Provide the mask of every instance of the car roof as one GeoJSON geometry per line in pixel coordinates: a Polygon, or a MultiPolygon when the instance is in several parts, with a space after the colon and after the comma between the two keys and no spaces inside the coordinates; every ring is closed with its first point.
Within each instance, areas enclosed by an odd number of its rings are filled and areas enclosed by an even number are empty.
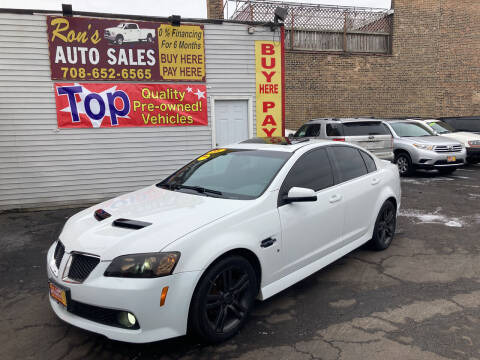
{"type": "MultiPolygon", "coordinates": [[[[263,150],[271,151],[294,152],[297,150],[306,146],[317,147],[323,146],[327,145],[332,144],[332,141],[316,139],[304,139],[306,140],[294,142],[290,144],[278,144],[254,142],[242,142],[226,146],[223,148],[236,149],[263,150]]],[[[254,138],[257,139],[266,139],[267,142],[270,138],[254,138]]]]}
{"type": "Polygon", "coordinates": [[[312,123],[331,122],[338,123],[342,123],[363,122],[381,122],[385,120],[383,119],[367,118],[317,118],[311,120],[307,122],[307,124],[312,123]]]}

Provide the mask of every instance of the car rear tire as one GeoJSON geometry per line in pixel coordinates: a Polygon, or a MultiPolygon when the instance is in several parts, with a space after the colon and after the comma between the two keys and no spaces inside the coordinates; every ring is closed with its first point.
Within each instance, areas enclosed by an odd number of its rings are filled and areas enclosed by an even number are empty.
{"type": "Polygon", "coordinates": [[[118,45],[122,45],[124,40],[123,37],[124,36],[118,35],[115,40],[116,44],[118,45]]]}
{"type": "Polygon", "coordinates": [[[373,248],[378,251],[384,250],[388,248],[393,240],[395,232],[396,226],[396,207],[392,201],[388,200],[382,206],[380,210],[376,220],[372,238],[370,242],[373,248]]]}
{"type": "Polygon", "coordinates": [[[445,175],[451,174],[457,170],[457,168],[441,168],[437,171],[441,172],[439,173],[445,175]]]}
{"type": "Polygon", "coordinates": [[[258,282],[254,269],[248,260],[240,256],[234,255],[226,257],[215,263],[207,270],[198,283],[191,301],[189,316],[189,332],[194,334],[207,343],[216,343],[224,341],[235,335],[243,326],[252,307],[258,291],[258,282]]]}
{"type": "Polygon", "coordinates": [[[395,158],[394,161],[398,168],[401,176],[408,176],[412,174],[414,169],[413,170],[413,166],[411,158],[407,153],[403,152],[395,154],[395,158]]]}

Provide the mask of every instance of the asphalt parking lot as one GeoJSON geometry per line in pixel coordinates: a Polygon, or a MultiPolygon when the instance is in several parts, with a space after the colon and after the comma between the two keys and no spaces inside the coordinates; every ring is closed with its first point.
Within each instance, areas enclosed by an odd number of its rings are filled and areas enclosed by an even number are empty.
{"type": "Polygon", "coordinates": [[[74,209],[0,214],[0,272],[0,302],[3,324],[0,328],[0,359],[295,359],[480,359],[480,165],[463,168],[449,177],[425,172],[402,180],[402,208],[398,221],[396,237],[391,247],[382,253],[362,248],[263,303],[257,303],[252,315],[241,333],[226,343],[215,346],[204,346],[187,337],[141,345],[121,343],[69,326],[55,317],[48,303],[45,253],[58,235],[66,219],[80,209],[74,209]]]}

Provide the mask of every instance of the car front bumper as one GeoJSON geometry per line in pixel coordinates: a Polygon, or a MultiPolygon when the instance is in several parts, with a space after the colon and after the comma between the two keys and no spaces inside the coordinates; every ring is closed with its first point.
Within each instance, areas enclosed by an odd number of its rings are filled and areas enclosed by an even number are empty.
{"type": "Polygon", "coordinates": [[[412,157],[412,160],[415,167],[422,169],[434,169],[463,166],[466,161],[466,150],[462,148],[462,151],[458,152],[454,152],[438,153],[434,151],[417,149],[412,157]],[[456,160],[452,162],[447,161],[449,157],[455,157],[456,160]]]}
{"type": "Polygon", "coordinates": [[[62,276],[69,254],[65,253],[56,276],[50,265],[54,250],[55,244],[49,249],[47,256],[47,273],[50,280],[64,288],[69,289],[71,301],[104,309],[112,309],[126,311],[134,314],[141,328],[135,330],[108,325],[79,316],[49,296],[51,307],[58,317],[68,323],[83,329],[104,335],[110,339],[135,343],[143,343],[156,341],[179,336],[186,334],[188,314],[191,297],[201,272],[189,272],[179,273],[164,277],[149,279],[141,279],[106,277],[102,275],[110,263],[101,261],[83,283],[79,284],[68,283],[62,280],[62,276]],[[167,286],[169,287],[164,305],[160,307],[160,301],[162,289],[167,286]]]}
{"type": "Polygon", "coordinates": [[[467,149],[467,160],[472,160],[476,161],[480,160],[480,147],[474,147],[476,148],[470,147],[468,148],[467,149]]]}

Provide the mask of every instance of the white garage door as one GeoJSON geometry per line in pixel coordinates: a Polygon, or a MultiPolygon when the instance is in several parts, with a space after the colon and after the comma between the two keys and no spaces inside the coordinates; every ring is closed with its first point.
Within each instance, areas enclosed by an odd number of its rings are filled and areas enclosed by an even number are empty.
{"type": "Polygon", "coordinates": [[[215,132],[216,146],[223,146],[245,140],[249,138],[248,129],[248,100],[215,100],[215,132]]]}

